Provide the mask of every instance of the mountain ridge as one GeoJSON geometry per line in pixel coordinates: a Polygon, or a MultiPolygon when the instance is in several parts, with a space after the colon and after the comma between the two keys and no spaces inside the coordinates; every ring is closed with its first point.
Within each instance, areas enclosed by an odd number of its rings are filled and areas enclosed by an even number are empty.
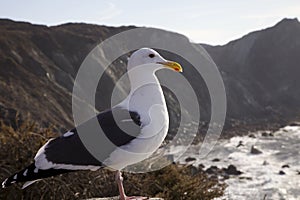
{"type": "MultiPolygon", "coordinates": [[[[33,25],[26,22],[17,22],[7,19],[0,19],[0,91],[2,95],[0,99],[1,109],[14,109],[23,115],[46,125],[53,124],[68,128],[73,124],[71,112],[71,95],[73,84],[78,68],[88,52],[100,42],[113,35],[136,27],[132,26],[112,27],[86,24],[82,23],[70,23],[54,26],[33,25]]],[[[227,125],[231,126],[236,121],[241,121],[247,124],[279,122],[293,120],[299,116],[299,104],[300,94],[296,85],[300,85],[296,75],[299,71],[297,63],[300,63],[297,57],[300,51],[300,22],[296,19],[284,19],[272,27],[250,33],[225,45],[220,46],[202,45],[217,64],[224,80],[228,100],[227,125]],[[283,71],[281,65],[285,67],[283,71]],[[282,50],[278,47],[283,46],[282,50]]],[[[125,71],[126,57],[122,57],[118,64],[123,67],[113,67],[108,71],[104,80],[108,87],[100,89],[98,97],[102,94],[109,94],[114,83],[125,71]]],[[[203,102],[202,106],[204,121],[208,121],[210,117],[210,103],[206,89],[192,77],[192,72],[187,71],[185,75],[193,81],[203,102]]],[[[175,116],[177,111],[176,102],[170,94],[166,94],[171,116],[175,116]]],[[[109,100],[103,100],[99,105],[99,110],[104,109],[108,104],[109,100]]],[[[169,59],[179,59],[171,54],[167,54],[169,59]]]]}

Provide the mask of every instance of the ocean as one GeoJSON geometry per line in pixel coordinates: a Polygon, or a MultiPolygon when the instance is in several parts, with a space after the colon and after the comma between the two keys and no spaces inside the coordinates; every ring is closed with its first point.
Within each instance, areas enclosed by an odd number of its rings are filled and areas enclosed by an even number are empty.
{"type": "Polygon", "coordinates": [[[174,159],[181,163],[186,163],[185,158],[192,157],[197,159],[191,163],[196,166],[203,164],[207,170],[211,165],[220,168],[225,168],[232,164],[243,174],[231,176],[224,181],[228,186],[223,197],[214,200],[226,199],[231,200],[300,200],[300,126],[287,126],[274,132],[268,131],[260,131],[251,133],[247,136],[237,136],[227,140],[223,139],[218,141],[211,152],[204,158],[199,157],[199,151],[200,145],[193,145],[181,156],[177,158],[176,154],[186,148],[182,146],[171,147],[166,154],[174,154],[174,159]],[[251,149],[254,145],[258,152],[251,153],[251,149]]]}

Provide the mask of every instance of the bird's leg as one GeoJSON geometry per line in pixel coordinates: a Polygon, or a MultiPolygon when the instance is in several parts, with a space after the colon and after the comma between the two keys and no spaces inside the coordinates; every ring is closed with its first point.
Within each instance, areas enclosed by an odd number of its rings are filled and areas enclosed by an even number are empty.
{"type": "Polygon", "coordinates": [[[124,190],[123,184],[123,180],[122,173],[118,170],[116,173],[116,174],[115,178],[118,185],[119,195],[120,193],[120,200],[145,200],[150,198],[145,197],[141,197],[137,196],[127,197],[124,190]]]}
{"type": "Polygon", "coordinates": [[[120,196],[120,200],[126,200],[126,196],[123,185],[123,180],[122,173],[118,170],[117,170],[115,178],[117,183],[120,196]]]}

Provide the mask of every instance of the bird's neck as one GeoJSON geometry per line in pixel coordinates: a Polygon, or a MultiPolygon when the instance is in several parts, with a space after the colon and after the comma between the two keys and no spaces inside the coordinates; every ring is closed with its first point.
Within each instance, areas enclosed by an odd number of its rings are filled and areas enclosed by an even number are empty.
{"type": "Polygon", "coordinates": [[[135,73],[129,74],[129,78],[131,83],[131,90],[127,100],[127,105],[130,110],[136,111],[140,115],[142,124],[144,125],[148,125],[152,122],[151,126],[158,127],[162,127],[167,126],[168,122],[167,123],[168,117],[168,113],[165,100],[161,86],[156,76],[153,71],[151,71],[144,73],[135,73]]]}
{"type": "Polygon", "coordinates": [[[133,109],[141,110],[145,112],[149,110],[153,105],[160,105],[164,107],[166,109],[165,99],[163,93],[162,89],[158,80],[153,70],[147,69],[142,70],[144,71],[133,70],[129,71],[128,74],[130,82],[131,88],[130,92],[128,96],[121,104],[123,106],[132,110],[133,109]],[[145,71],[145,70],[149,70],[150,71],[145,71]]]}
{"type": "Polygon", "coordinates": [[[132,94],[136,92],[139,88],[144,87],[148,85],[150,85],[157,86],[160,90],[161,88],[160,84],[156,76],[153,71],[145,72],[139,72],[139,70],[132,70],[131,72],[130,70],[128,74],[129,78],[131,87],[130,92],[132,94]]]}

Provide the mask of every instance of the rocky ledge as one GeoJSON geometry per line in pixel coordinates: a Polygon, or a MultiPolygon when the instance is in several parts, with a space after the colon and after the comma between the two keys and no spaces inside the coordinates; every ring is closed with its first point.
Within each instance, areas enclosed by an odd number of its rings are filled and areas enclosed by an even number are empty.
{"type": "MultiPolygon", "coordinates": [[[[89,200],[119,200],[119,196],[114,196],[116,197],[108,197],[100,198],[96,198],[86,199],[89,200]]],[[[148,198],[148,200],[164,200],[161,198],[148,198]]]]}

